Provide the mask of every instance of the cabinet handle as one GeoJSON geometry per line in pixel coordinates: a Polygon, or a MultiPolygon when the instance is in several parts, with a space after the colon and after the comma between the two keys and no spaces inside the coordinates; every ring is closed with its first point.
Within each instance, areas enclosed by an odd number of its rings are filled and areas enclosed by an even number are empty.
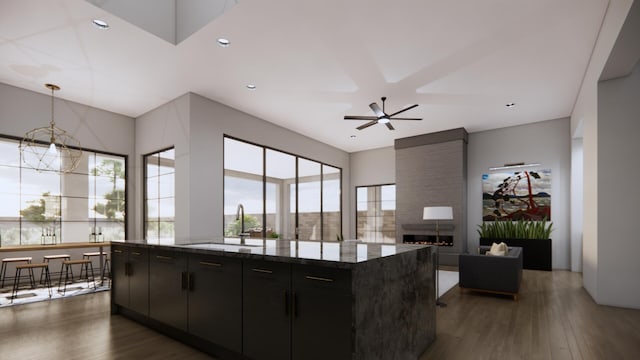
{"type": "Polygon", "coordinates": [[[201,261],[200,264],[208,266],[221,267],[222,265],[223,264],[211,262],[205,261],[201,261]]]}
{"type": "Polygon", "coordinates": [[[127,262],[126,264],[125,262],[125,276],[131,276],[132,272],[132,268],[131,263],[127,262]]]}
{"type": "Polygon", "coordinates": [[[189,272],[188,274],[187,272],[187,282],[189,292],[194,290],[194,277],[195,277],[193,273],[189,272]]]}
{"type": "Polygon", "coordinates": [[[311,276],[305,276],[306,279],[311,280],[327,282],[332,282],[335,280],[328,278],[319,277],[311,276]]]}
{"type": "Polygon", "coordinates": [[[289,299],[289,295],[287,290],[284,291],[285,310],[285,316],[289,317],[289,306],[290,308],[289,299]]]}
{"type": "Polygon", "coordinates": [[[252,271],[261,273],[265,273],[272,274],[273,272],[274,271],[262,269],[257,268],[253,268],[252,271]]]}
{"type": "Polygon", "coordinates": [[[116,253],[122,253],[122,250],[120,250],[114,249],[113,252],[116,253]]]}
{"type": "Polygon", "coordinates": [[[293,301],[293,317],[296,318],[297,318],[298,314],[298,298],[296,292],[294,292],[292,293],[293,301]]]}
{"type": "Polygon", "coordinates": [[[156,258],[162,260],[173,260],[173,257],[172,257],[157,255],[156,258]]]}
{"type": "Polygon", "coordinates": [[[188,281],[187,276],[188,278],[188,273],[186,272],[181,272],[181,289],[183,290],[187,289],[188,284],[187,286],[188,281]]]}
{"type": "Polygon", "coordinates": [[[139,252],[132,252],[131,254],[136,256],[140,256],[142,254],[139,252]]]}

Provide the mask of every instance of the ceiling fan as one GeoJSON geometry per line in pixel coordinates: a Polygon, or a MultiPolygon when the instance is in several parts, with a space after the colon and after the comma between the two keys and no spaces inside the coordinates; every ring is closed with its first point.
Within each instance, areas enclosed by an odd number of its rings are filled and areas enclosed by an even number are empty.
{"type": "Polygon", "coordinates": [[[348,115],[344,116],[344,120],[370,120],[369,122],[357,127],[358,130],[362,130],[373,125],[380,123],[386,125],[389,130],[395,130],[395,128],[391,125],[390,120],[423,120],[420,118],[394,118],[394,116],[409,110],[418,106],[418,104],[415,104],[391,114],[387,114],[385,111],[385,105],[386,97],[382,97],[382,109],[374,102],[369,105],[373,112],[374,112],[375,116],[352,116],[348,115]]]}

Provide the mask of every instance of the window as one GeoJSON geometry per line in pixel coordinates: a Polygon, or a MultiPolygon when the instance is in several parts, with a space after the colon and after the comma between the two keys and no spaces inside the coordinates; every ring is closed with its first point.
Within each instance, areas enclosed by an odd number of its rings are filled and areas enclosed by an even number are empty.
{"type": "Polygon", "coordinates": [[[83,150],[83,154],[76,169],[70,173],[61,173],[50,171],[38,171],[23,165],[20,157],[19,140],[0,137],[0,246],[11,246],[48,244],[64,242],[108,241],[126,238],[126,157],[118,155],[83,150]]]}
{"type": "Polygon", "coordinates": [[[240,233],[241,224],[238,218],[239,203],[243,205],[244,213],[245,233],[253,237],[316,240],[336,240],[337,236],[342,233],[341,214],[341,169],[287,153],[231,138],[225,136],[224,145],[224,236],[235,237],[240,233]]]}
{"type": "Polygon", "coordinates": [[[391,243],[395,243],[395,184],[383,185],[364,186],[356,187],[356,204],[357,208],[356,221],[357,238],[368,242],[391,243]]]}
{"type": "Polygon", "coordinates": [[[175,243],[175,150],[171,148],[143,156],[144,157],[145,169],[145,236],[147,243],[156,244],[171,245],[175,243]]]}

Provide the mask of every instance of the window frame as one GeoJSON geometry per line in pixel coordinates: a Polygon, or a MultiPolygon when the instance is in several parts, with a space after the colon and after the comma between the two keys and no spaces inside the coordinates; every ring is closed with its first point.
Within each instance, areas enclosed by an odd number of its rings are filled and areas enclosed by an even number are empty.
{"type": "MultiPolygon", "coordinates": [[[[143,183],[142,203],[143,218],[142,216],[143,226],[143,238],[146,244],[148,242],[147,233],[149,221],[148,222],[147,195],[147,179],[148,175],[147,168],[147,160],[150,156],[162,153],[169,150],[174,150],[174,170],[173,174],[174,180],[174,192],[173,196],[174,202],[174,210],[175,208],[175,199],[176,195],[175,190],[175,175],[176,171],[175,166],[175,145],[173,145],[168,147],[155,151],[147,153],[142,155],[142,161],[143,175],[142,179],[143,183]]],[[[175,244],[175,209],[174,211],[173,223],[174,225],[173,238],[175,244]]],[[[160,189],[158,186],[158,200],[161,199],[160,193],[160,189]]],[[[158,213],[158,218],[157,222],[160,223],[160,213],[158,213]]],[[[160,177],[160,173],[156,176],[160,177]]],[[[158,244],[159,242],[159,236],[158,238],[158,244]]]]}
{"type": "MultiPolygon", "coordinates": [[[[223,220],[223,234],[224,232],[224,207],[226,190],[224,184],[225,173],[226,169],[224,159],[225,146],[224,145],[224,139],[229,139],[262,148],[262,183],[263,187],[262,200],[262,238],[266,238],[266,203],[267,165],[266,156],[267,150],[275,151],[295,157],[295,178],[292,183],[295,187],[295,203],[296,207],[295,212],[295,233],[294,238],[299,239],[299,176],[299,159],[315,162],[319,164],[320,168],[319,178],[320,184],[320,239],[324,240],[324,227],[323,204],[324,200],[323,195],[324,167],[328,166],[339,170],[339,187],[340,191],[339,208],[339,216],[340,222],[339,233],[342,237],[343,231],[343,223],[342,219],[343,209],[343,199],[342,195],[343,181],[343,170],[341,167],[313,159],[287,151],[249,141],[227,134],[223,134],[223,162],[222,166],[223,180],[223,198],[222,205],[223,209],[222,214],[223,220]]],[[[311,240],[315,242],[321,240],[311,240]]],[[[288,189],[283,190],[288,192],[288,189]]]]}
{"type": "MultiPolygon", "coordinates": [[[[128,239],[129,230],[128,213],[129,201],[129,186],[127,186],[129,178],[128,167],[128,155],[82,147],[68,146],[70,149],[80,150],[84,153],[90,153],[90,156],[96,157],[101,155],[118,158],[123,161],[124,181],[124,212],[122,221],[124,226],[124,240],[128,239]]],[[[67,173],[63,173],[59,171],[49,171],[46,173],[55,174],[58,178],[58,185],[59,195],[53,195],[58,197],[58,202],[60,209],[60,215],[58,220],[56,220],[56,226],[59,226],[59,237],[55,242],[61,244],[91,242],[91,234],[88,234],[88,241],[64,241],[62,234],[63,224],[68,223],[82,223],[86,221],[82,220],[64,220],[62,213],[62,202],[64,198],[71,199],[78,199],[83,198],[68,194],[63,192],[62,177],[66,174],[72,174],[86,177],[87,186],[92,175],[89,170],[86,174],[73,171],[67,173]]],[[[23,193],[23,179],[22,175],[23,169],[31,170],[31,167],[24,165],[21,154],[20,153],[18,165],[8,164],[0,164],[5,167],[18,169],[20,174],[18,179],[19,191],[17,194],[21,200],[24,196],[33,196],[32,195],[23,193]]],[[[19,245],[8,245],[11,247],[22,247],[33,246],[33,244],[23,244],[23,223],[28,222],[27,220],[23,220],[19,215],[16,221],[19,225],[19,245]]],[[[11,135],[0,134],[0,141],[15,142],[17,147],[24,138],[11,135]]],[[[87,216],[86,224],[96,226],[98,222],[97,216],[92,219],[87,216]]],[[[93,197],[97,199],[96,194],[96,190],[94,187],[94,194],[87,194],[87,202],[93,197]]],[[[0,248],[5,247],[0,236],[0,248]]],[[[36,140],[37,142],[47,146],[46,142],[36,140]]],[[[99,239],[94,240],[99,242],[99,239]]]]}
{"type": "MultiPolygon", "coordinates": [[[[355,214],[354,219],[355,217],[355,234],[358,239],[358,189],[363,188],[367,189],[375,187],[380,188],[380,192],[383,186],[397,186],[397,183],[384,183],[382,184],[361,185],[355,186],[354,196],[355,198],[355,205],[354,209],[355,214]]],[[[382,211],[382,199],[377,199],[375,202],[380,204],[380,211],[382,211]]],[[[377,236],[374,240],[375,243],[385,243],[383,235],[382,241],[378,241],[377,236]]],[[[396,206],[394,206],[394,217],[397,210],[396,206]]],[[[397,206],[397,199],[395,203],[397,206]]],[[[379,215],[375,217],[380,217],[379,215]]],[[[394,231],[398,229],[394,229],[394,231]]]]}

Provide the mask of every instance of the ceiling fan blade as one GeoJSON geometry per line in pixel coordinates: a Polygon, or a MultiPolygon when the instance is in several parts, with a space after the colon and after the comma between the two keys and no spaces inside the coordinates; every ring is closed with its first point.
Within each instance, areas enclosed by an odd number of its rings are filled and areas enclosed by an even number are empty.
{"type": "Polygon", "coordinates": [[[424,119],[421,118],[392,118],[392,120],[412,120],[419,121],[424,119]]]}
{"type": "Polygon", "coordinates": [[[376,120],[374,120],[367,123],[356,128],[358,130],[362,130],[373,125],[377,124],[379,122],[376,120]]]}
{"type": "Polygon", "coordinates": [[[348,115],[343,117],[346,120],[377,120],[377,117],[373,116],[350,116],[348,115]]]}
{"type": "Polygon", "coordinates": [[[391,117],[401,113],[407,111],[416,107],[420,105],[417,104],[415,104],[408,107],[394,113],[388,116],[391,117]]]}
{"type": "Polygon", "coordinates": [[[369,105],[372,110],[376,115],[378,118],[382,117],[386,115],[382,110],[377,104],[377,103],[374,102],[369,105]]]}
{"type": "Polygon", "coordinates": [[[395,130],[395,128],[390,124],[392,123],[388,122],[385,124],[387,126],[389,130],[395,130]]]}

